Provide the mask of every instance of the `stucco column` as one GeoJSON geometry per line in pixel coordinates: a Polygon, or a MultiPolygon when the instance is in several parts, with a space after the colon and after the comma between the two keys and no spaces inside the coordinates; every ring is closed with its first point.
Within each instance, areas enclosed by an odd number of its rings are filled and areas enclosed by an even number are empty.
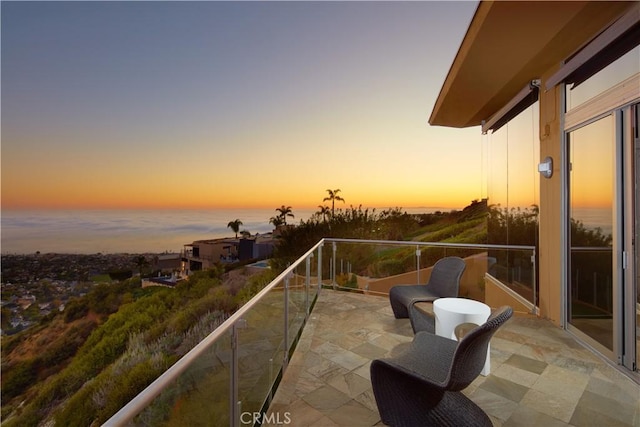
{"type": "Polygon", "coordinates": [[[543,79],[539,96],[540,118],[540,162],[548,156],[553,159],[553,176],[548,179],[540,176],[539,237],[539,304],[541,316],[549,319],[559,326],[561,325],[562,306],[562,262],[563,258],[562,223],[562,167],[562,136],[561,87],[557,86],[547,91],[544,90],[545,79],[543,79]]]}

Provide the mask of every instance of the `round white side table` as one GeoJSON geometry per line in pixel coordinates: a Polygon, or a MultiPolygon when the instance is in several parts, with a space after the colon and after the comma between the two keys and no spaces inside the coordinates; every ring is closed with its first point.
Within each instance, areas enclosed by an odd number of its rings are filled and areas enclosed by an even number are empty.
{"type": "MultiPolygon", "coordinates": [[[[433,303],[433,310],[435,318],[435,334],[441,336],[451,339],[456,340],[455,331],[456,326],[463,323],[472,323],[480,325],[486,322],[491,313],[490,307],[482,302],[464,298],[438,298],[433,303]]],[[[490,370],[490,346],[488,347],[486,362],[481,374],[485,376],[489,374],[490,370]]]]}

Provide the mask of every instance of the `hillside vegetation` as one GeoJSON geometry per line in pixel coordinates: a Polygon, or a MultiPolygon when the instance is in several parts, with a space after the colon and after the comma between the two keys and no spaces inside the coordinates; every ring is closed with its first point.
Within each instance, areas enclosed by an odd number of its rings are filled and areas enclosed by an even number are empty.
{"type": "Polygon", "coordinates": [[[346,210],[338,209],[328,221],[319,216],[303,221],[295,227],[284,230],[274,254],[274,264],[282,268],[298,258],[321,239],[326,237],[360,239],[405,241],[407,240],[418,241],[470,243],[486,243],[487,239],[486,219],[487,215],[487,207],[486,200],[473,202],[461,211],[439,212],[424,214],[409,214],[398,208],[384,210],[378,213],[375,209],[371,210],[353,206],[346,210]]]}
{"type": "Polygon", "coordinates": [[[75,300],[61,313],[38,327],[8,338],[2,337],[2,426],[37,426],[49,421],[61,426],[87,426],[102,423],[219,325],[245,301],[273,279],[269,271],[246,278],[247,283],[242,289],[223,285],[223,269],[213,269],[195,274],[174,288],[156,287],[140,289],[140,278],[129,279],[116,285],[100,285],[86,296],[75,300]]]}

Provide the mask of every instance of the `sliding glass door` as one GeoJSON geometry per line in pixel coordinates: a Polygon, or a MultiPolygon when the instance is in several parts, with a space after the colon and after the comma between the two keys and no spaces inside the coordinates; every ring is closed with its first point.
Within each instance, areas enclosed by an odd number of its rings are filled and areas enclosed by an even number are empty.
{"type": "Polygon", "coordinates": [[[640,102],[625,110],[623,116],[623,124],[627,124],[625,128],[623,155],[624,167],[624,222],[623,227],[625,231],[623,236],[624,242],[623,251],[625,268],[623,291],[625,296],[623,309],[624,313],[623,323],[624,329],[622,365],[636,372],[640,379],[640,288],[638,284],[640,276],[640,254],[636,247],[640,241],[640,173],[639,169],[640,161],[640,102]]]}
{"type": "Polygon", "coordinates": [[[620,107],[572,129],[566,133],[568,194],[567,221],[568,238],[566,299],[567,327],[590,345],[615,362],[637,372],[638,355],[640,351],[640,296],[638,286],[638,221],[640,179],[637,166],[640,162],[639,131],[640,121],[639,104],[620,107]]]}
{"type": "Polygon", "coordinates": [[[567,142],[569,149],[569,262],[568,322],[605,348],[609,352],[613,352],[616,287],[615,282],[613,243],[616,210],[615,195],[615,130],[614,115],[608,115],[594,122],[568,133],[567,142]]]}

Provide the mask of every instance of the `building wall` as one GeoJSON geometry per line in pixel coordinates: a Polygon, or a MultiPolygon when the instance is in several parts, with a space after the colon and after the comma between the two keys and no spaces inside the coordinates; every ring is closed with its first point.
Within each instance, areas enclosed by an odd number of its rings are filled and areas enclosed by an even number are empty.
{"type": "Polygon", "coordinates": [[[220,262],[222,257],[228,257],[230,253],[232,258],[237,258],[238,253],[237,246],[232,242],[220,240],[221,241],[199,241],[192,244],[193,248],[197,250],[198,256],[187,255],[187,258],[198,262],[202,264],[202,269],[205,270],[212,267],[216,263],[220,262]]]}
{"type": "MultiPolygon", "coordinates": [[[[561,325],[562,313],[562,303],[564,299],[562,293],[563,272],[562,265],[564,243],[562,238],[563,184],[561,167],[563,156],[562,152],[561,99],[561,88],[557,86],[549,91],[541,90],[539,96],[540,120],[540,162],[548,156],[553,159],[553,174],[550,179],[540,178],[539,250],[539,301],[540,315],[550,320],[557,325],[561,325]]],[[[546,79],[556,70],[550,69],[541,80],[544,88],[546,79]]]]}
{"type": "Polygon", "coordinates": [[[255,244],[253,250],[253,258],[264,258],[269,257],[272,255],[275,245],[274,241],[264,241],[255,244]]]}
{"type": "Polygon", "coordinates": [[[181,257],[180,253],[175,253],[173,254],[164,254],[159,256],[156,263],[153,267],[158,270],[169,272],[180,270],[181,266],[181,257]]]}

